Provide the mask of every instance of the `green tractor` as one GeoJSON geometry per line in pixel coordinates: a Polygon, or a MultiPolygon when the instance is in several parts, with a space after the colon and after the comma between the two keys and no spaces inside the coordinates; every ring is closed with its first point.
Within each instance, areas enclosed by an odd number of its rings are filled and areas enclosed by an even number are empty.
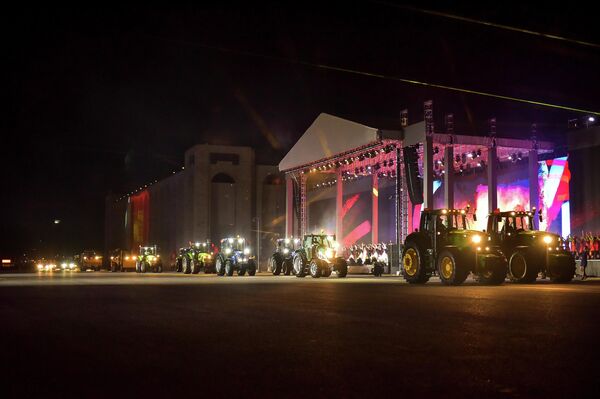
{"type": "Polygon", "coordinates": [[[498,246],[492,245],[488,236],[484,233],[469,229],[468,210],[448,209],[431,210],[426,208],[421,214],[420,229],[407,236],[403,247],[402,254],[403,276],[410,283],[426,283],[434,273],[438,274],[442,282],[447,285],[459,285],[463,283],[471,272],[479,283],[495,285],[500,284],[505,280],[507,267],[506,258],[498,246]]]}
{"type": "Polygon", "coordinates": [[[269,269],[272,271],[273,275],[279,275],[282,273],[285,275],[290,275],[293,270],[293,257],[295,252],[298,248],[300,243],[300,239],[291,237],[289,238],[285,238],[277,239],[275,251],[269,259],[269,269]]]}
{"type": "Polygon", "coordinates": [[[214,265],[214,244],[208,240],[203,242],[197,242],[191,243],[190,247],[180,249],[180,253],[177,260],[177,265],[178,271],[180,270],[185,274],[197,274],[200,270],[204,270],[205,273],[214,273],[215,268],[214,265]]]}
{"type": "Polygon", "coordinates": [[[499,245],[508,258],[508,276],[511,281],[518,283],[533,283],[540,272],[544,275],[549,277],[552,282],[563,283],[571,281],[575,273],[575,260],[572,254],[567,250],[564,240],[556,234],[535,230],[533,223],[536,211],[534,207],[531,211],[502,211],[497,210],[491,213],[488,218],[488,231],[494,244],[499,245]]]}
{"type": "Polygon", "coordinates": [[[135,269],[137,273],[145,273],[151,271],[157,273],[161,273],[163,269],[162,261],[159,254],[157,252],[157,246],[156,245],[152,246],[140,246],[140,250],[139,255],[136,262],[135,269]]]}
{"type": "Polygon", "coordinates": [[[344,258],[337,256],[337,251],[338,245],[334,236],[322,234],[312,234],[303,236],[302,247],[296,250],[293,257],[293,272],[296,276],[301,278],[309,274],[314,278],[325,277],[329,277],[334,270],[339,278],[346,277],[348,270],[348,264],[344,258]]]}
{"type": "Polygon", "coordinates": [[[217,275],[221,276],[226,275],[231,277],[236,270],[239,276],[244,276],[247,272],[249,276],[253,276],[256,274],[257,268],[255,257],[252,255],[251,250],[244,238],[239,236],[235,237],[230,237],[221,240],[221,244],[219,252],[216,257],[215,262],[215,268],[217,275]]]}

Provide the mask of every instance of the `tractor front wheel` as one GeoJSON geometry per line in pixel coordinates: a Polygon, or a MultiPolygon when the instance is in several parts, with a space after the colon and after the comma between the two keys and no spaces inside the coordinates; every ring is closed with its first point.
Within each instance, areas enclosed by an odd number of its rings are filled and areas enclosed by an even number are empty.
{"type": "Polygon", "coordinates": [[[186,255],[182,260],[182,270],[184,274],[190,274],[191,272],[191,267],[189,258],[186,255]]]}
{"type": "Polygon", "coordinates": [[[148,270],[148,266],[146,262],[145,261],[141,261],[140,264],[140,273],[146,273],[148,270]]]}
{"type": "Polygon", "coordinates": [[[534,266],[532,261],[524,251],[516,251],[511,256],[509,260],[508,270],[508,274],[511,281],[517,283],[529,284],[535,282],[536,279],[539,272],[538,268],[534,266]]]}
{"type": "Polygon", "coordinates": [[[250,259],[249,261],[248,259],[247,271],[248,269],[248,275],[251,276],[255,276],[255,275],[257,271],[257,267],[255,262],[254,259],[250,259]]]}
{"type": "Polygon", "coordinates": [[[440,253],[437,260],[437,269],[442,283],[449,285],[460,285],[465,281],[469,273],[469,269],[463,264],[458,264],[455,257],[452,252],[445,250],[440,253]]]}
{"type": "Polygon", "coordinates": [[[346,261],[346,260],[340,258],[335,261],[335,265],[336,273],[338,278],[344,278],[347,276],[348,270],[348,265],[346,261]]]}
{"type": "Polygon", "coordinates": [[[293,260],[288,258],[283,261],[283,271],[284,275],[288,276],[292,273],[293,269],[293,260]]]}
{"type": "Polygon", "coordinates": [[[190,263],[191,268],[190,266],[191,272],[193,274],[198,274],[200,270],[199,264],[196,260],[192,259],[190,263]]]}
{"type": "Polygon", "coordinates": [[[309,270],[311,277],[316,278],[322,277],[321,276],[321,265],[319,260],[314,259],[310,262],[309,266],[309,270]]]}

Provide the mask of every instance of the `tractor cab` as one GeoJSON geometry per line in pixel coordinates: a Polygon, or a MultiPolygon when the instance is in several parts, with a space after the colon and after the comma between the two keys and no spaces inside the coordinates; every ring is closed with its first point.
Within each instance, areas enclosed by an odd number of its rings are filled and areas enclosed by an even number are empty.
{"type": "Polygon", "coordinates": [[[276,251],[283,255],[287,255],[292,253],[296,250],[301,247],[301,242],[299,238],[288,237],[290,238],[283,238],[277,239],[276,244],[276,251]]]}
{"type": "Polygon", "coordinates": [[[158,273],[162,273],[162,261],[158,252],[157,245],[151,246],[140,246],[139,253],[136,263],[136,272],[141,273],[145,273],[148,271],[152,271],[158,273]]]}

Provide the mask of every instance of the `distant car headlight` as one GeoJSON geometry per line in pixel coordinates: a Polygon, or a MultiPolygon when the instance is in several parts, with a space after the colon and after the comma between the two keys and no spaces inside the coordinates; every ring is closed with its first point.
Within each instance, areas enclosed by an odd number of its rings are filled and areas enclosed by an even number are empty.
{"type": "Polygon", "coordinates": [[[227,255],[231,254],[232,250],[230,248],[226,248],[225,250],[225,254],[227,254],[227,255]]]}
{"type": "Polygon", "coordinates": [[[243,252],[244,252],[245,255],[249,255],[250,253],[250,248],[245,248],[243,252]]]}
{"type": "Polygon", "coordinates": [[[480,235],[474,235],[471,239],[473,243],[477,244],[481,242],[482,238],[480,235]]]}
{"type": "Polygon", "coordinates": [[[547,235],[543,237],[543,242],[546,244],[551,244],[553,241],[553,237],[549,235],[547,235]]]}

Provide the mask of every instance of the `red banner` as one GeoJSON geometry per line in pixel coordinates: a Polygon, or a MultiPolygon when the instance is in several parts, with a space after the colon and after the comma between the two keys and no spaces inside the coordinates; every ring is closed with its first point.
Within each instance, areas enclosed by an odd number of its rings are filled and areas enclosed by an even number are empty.
{"type": "Polygon", "coordinates": [[[149,196],[148,191],[144,191],[139,194],[131,196],[132,224],[132,250],[136,251],[139,246],[148,244],[150,207],[149,196]]]}

